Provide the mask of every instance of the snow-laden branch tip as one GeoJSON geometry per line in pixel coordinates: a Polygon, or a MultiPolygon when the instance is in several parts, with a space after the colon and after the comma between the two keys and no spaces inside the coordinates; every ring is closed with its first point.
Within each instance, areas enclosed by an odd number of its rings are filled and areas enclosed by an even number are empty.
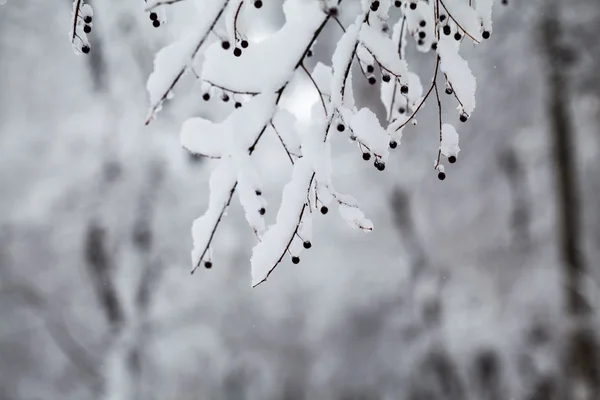
{"type": "MultiPolygon", "coordinates": [[[[447,172],[441,158],[453,165],[460,150],[455,125],[443,120],[442,108],[449,104],[459,110],[457,118],[466,123],[476,108],[476,80],[460,50],[463,43],[482,44],[491,34],[493,0],[441,0],[419,1],[361,0],[361,7],[343,10],[353,17],[346,27],[338,18],[346,5],[342,0],[328,1],[287,0],[282,4],[285,21],[280,29],[258,38],[252,36],[256,13],[261,12],[264,2],[241,0],[205,0],[197,2],[199,12],[188,33],[158,52],[154,61],[154,69],[147,82],[150,104],[146,125],[154,119],[166,99],[171,99],[176,86],[187,71],[192,71],[199,82],[207,107],[219,99],[232,105],[230,114],[219,122],[199,117],[191,118],[184,122],[181,131],[181,144],[191,153],[213,159],[215,164],[210,178],[208,208],[193,224],[193,270],[203,264],[208,268],[213,267],[213,249],[217,232],[236,193],[248,223],[257,240],[251,258],[253,287],[264,282],[287,257],[297,265],[303,251],[311,248],[312,229],[319,226],[314,217],[328,215],[330,206],[337,207],[340,215],[350,226],[367,232],[373,230],[373,223],[367,219],[352,196],[339,194],[333,187],[332,135],[346,135],[354,145],[357,159],[370,160],[378,171],[384,171],[387,163],[396,162],[391,151],[399,146],[406,129],[416,124],[419,113],[433,96],[437,107],[438,127],[432,134],[439,138],[434,167],[441,181],[447,172]],[[282,188],[281,203],[268,205],[262,195],[264,178],[277,169],[261,170],[253,155],[265,136],[272,136],[277,147],[269,151],[282,151],[284,163],[292,166],[292,178],[282,188]],[[307,81],[318,97],[308,123],[302,123],[281,105],[281,101],[291,81],[307,81]],[[354,97],[352,66],[356,62],[360,70],[359,79],[366,79],[374,90],[378,89],[387,114],[385,121],[380,121],[371,109],[357,107],[354,97]],[[340,34],[329,66],[319,61],[311,72],[305,61],[315,50],[315,44],[329,22],[336,25],[334,31],[340,34]],[[431,55],[431,76],[417,74],[405,51],[412,39],[418,51],[431,55]],[[272,214],[271,209],[278,208],[274,222],[269,227],[264,217],[272,214]],[[399,12],[389,13],[395,5],[399,12]]],[[[92,9],[80,0],[75,0],[70,38],[77,52],[90,52],[86,36],[91,29],[92,9]]],[[[183,0],[148,0],[144,13],[160,7],[161,15],[173,4],[183,0]]]]}

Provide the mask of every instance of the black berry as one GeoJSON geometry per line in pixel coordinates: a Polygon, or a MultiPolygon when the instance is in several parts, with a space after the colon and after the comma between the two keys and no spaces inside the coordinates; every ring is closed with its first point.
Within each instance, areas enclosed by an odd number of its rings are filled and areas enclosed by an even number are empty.
{"type": "Polygon", "coordinates": [[[321,214],[325,215],[325,214],[329,213],[327,212],[329,211],[327,206],[322,206],[320,209],[321,214]]]}
{"type": "Polygon", "coordinates": [[[204,93],[202,96],[203,100],[205,101],[209,101],[210,99],[210,94],[208,93],[204,93]]]}
{"type": "Polygon", "coordinates": [[[307,57],[312,57],[313,55],[313,51],[310,49],[309,49],[306,54],[307,57]]]}
{"type": "Polygon", "coordinates": [[[438,46],[437,42],[434,42],[433,44],[432,42],[431,49],[435,51],[436,49],[437,51],[438,46]]]}
{"type": "Polygon", "coordinates": [[[466,113],[461,113],[460,117],[459,115],[459,120],[464,123],[465,122],[468,120],[468,117],[466,113]]]}
{"type": "Polygon", "coordinates": [[[294,264],[298,264],[300,262],[300,258],[297,256],[292,256],[292,263],[294,264]]]}
{"type": "Polygon", "coordinates": [[[380,4],[378,0],[376,0],[371,3],[371,7],[370,7],[373,12],[377,11],[379,7],[380,4]]]}
{"type": "Polygon", "coordinates": [[[488,31],[483,31],[482,34],[483,39],[489,39],[490,37],[490,32],[488,31]]]}
{"type": "Polygon", "coordinates": [[[240,41],[242,42],[240,43],[242,48],[247,48],[249,44],[247,40],[243,39],[245,40],[240,41]]]}
{"type": "Polygon", "coordinates": [[[212,267],[212,262],[210,261],[206,261],[205,260],[204,265],[206,269],[211,269],[212,267]]]}
{"type": "Polygon", "coordinates": [[[224,102],[228,102],[230,99],[229,94],[228,96],[225,92],[222,96],[223,103],[224,102]]]}
{"type": "Polygon", "coordinates": [[[370,160],[371,156],[371,154],[367,152],[363,153],[362,156],[363,160],[367,161],[370,160]]]}
{"type": "Polygon", "coordinates": [[[161,27],[160,26],[161,24],[159,20],[157,19],[158,20],[154,20],[153,23],[152,23],[155,28],[161,27]]]}
{"type": "Polygon", "coordinates": [[[458,32],[456,32],[454,36],[454,38],[456,41],[460,41],[462,39],[462,35],[458,32]]]}
{"type": "Polygon", "coordinates": [[[443,33],[448,36],[449,35],[451,34],[451,29],[449,25],[445,25],[443,28],[443,33]]]}
{"type": "Polygon", "coordinates": [[[242,104],[239,102],[235,102],[234,106],[236,109],[242,107],[242,104]]]}
{"type": "Polygon", "coordinates": [[[90,15],[86,16],[85,15],[84,19],[83,19],[86,24],[90,24],[92,21],[92,16],[88,16],[90,15]]]}
{"type": "Polygon", "coordinates": [[[328,11],[328,15],[335,18],[336,17],[339,15],[339,11],[337,7],[330,7],[328,11]]]}
{"type": "Polygon", "coordinates": [[[84,25],[83,30],[86,34],[89,34],[92,30],[91,26],[89,25],[84,25]]]}
{"type": "Polygon", "coordinates": [[[239,57],[240,57],[242,53],[241,49],[240,49],[236,47],[233,52],[234,56],[239,57]]]}
{"type": "Polygon", "coordinates": [[[407,94],[409,90],[408,86],[406,85],[402,85],[401,88],[401,93],[403,94],[407,94]]]}
{"type": "Polygon", "coordinates": [[[423,46],[425,43],[426,42],[422,39],[420,39],[417,41],[417,45],[419,46],[423,46]]]}
{"type": "Polygon", "coordinates": [[[376,78],[373,76],[369,77],[368,80],[369,84],[373,85],[376,84],[376,78]]]}
{"type": "Polygon", "coordinates": [[[85,46],[82,46],[81,50],[84,54],[88,54],[90,51],[90,47],[87,45],[83,45],[85,46]]]}
{"type": "Polygon", "coordinates": [[[400,114],[404,114],[406,112],[405,108],[401,107],[398,109],[398,111],[400,114]]]}
{"type": "Polygon", "coordinates": [[[398,143],[396,141],[392,140],[393,141],[390,141],[389,146],[392,150],[393,149],[397,148],[398,143]]]}
{"type": "Polygon", "coordinates": [[[150,20],[152,20],[153,21],[158,19],[158,16],[156,12],[151,12],[149,15],[150,20]]]}
{"type": "Polygon", "coordinates": [[[417,6],[417,3],[416,2],[412,2],[410,5],[410,9],[412,10],[416,10],[417,6]]]}
{"type": "Polygon", "coordinates": [[[221,43],[221,47],[225,50],[228,50],[230,47],[230,42],[226,40],[221,43]]]}
{"type": "Polygon", "coordinates": [[[440,171],[438,174],[438,179],[440,180],[444,180],[446,178],[446,174],[445,173],[440,171]]]}
{"type": "Polygon", "coordinates": [[[374,165],[375,166],[377,170],[382,171],[385,169],[385,163],[382,162],[378,160],[375,160],[374,165]]]}
{"type": "Polygon", "coordinates": [[[261,196],[262,194],[261,190],[255,190],[255,194],[258,196],[261,196]]]}
{"type": "Polygon", "coordinates": [[[386,74],[382,75],[382,80],[387,83],[388,82],[390,82],[390,75],[386,74]]]}
{"type": "Polygon", "coordinates": [[[394,3],[395,7],[400,8],[402,6],[402,2],[400,0],[396,0],[394,3]]]}
{"type": "Polygon", "coordinates": [[[369,73],[373,73],[374,71],[374,66],[372,65],[367,65],[366,70],[369,73]]]}
{"type": "Polygon", "coordinates": [[[306,249],[310,249],[312,246],[311,242],[309,241],[304,241],[303,243],[303,247],[306,249]]]}
{"type": "Polygon", "coordinates": [[[426,26],[426,22],[425,20],[421,20],[419,24],[420,27],[424,27],[426,26]]]}
{"type": "Polygon", "coordinates": [[[447,87],[445,90],[445,93],[448,95],[452,95],[453,93],[453,89],[451,87],[447,87]]]}
{"type": "Polygon", "coordinates": [[[419,38],[424,39],[426,36],[426,32],[422,31],[420,32],[419,33],[419,38]]]}
{"type": "Polygon", "coordinates": [[[450,163],[452,164],[455,163],[457,160],[456,156],[452,155],[448,157],[449,164],[450,163]]]}
{"type": "Polygon", "coordinates": [[[343,132],[345,129],[345,125],[341,123],[337,125],[337,129],[339,132],[343,132]]]}
{"type": "Polygon", "coordinates": [[[263,207],[259,209],[259,213],[260,215],[264,215],[266,213],[266,209],[263,207]]]}
{"type": "Polygon", "coordinates": [[[259,9],[261,8],[263,4],[261,0],[256,0],[254,3],[255,8],[259,9]]]}

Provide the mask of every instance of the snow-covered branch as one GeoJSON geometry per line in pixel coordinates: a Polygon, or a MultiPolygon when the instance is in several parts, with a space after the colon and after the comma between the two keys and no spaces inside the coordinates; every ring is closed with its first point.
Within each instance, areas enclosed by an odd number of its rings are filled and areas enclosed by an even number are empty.
{"type": "MultiPolygon", "coordinates": [[[[332,182],[331,135],[345,133],[357,147],[363,160],[372,160],[375,169],[384,171],[392,150],[400,145],[403,132],[410,123],[416,126],[418,114],[433,95],[437,104],[439,142],[433,167],[442,181],[447,176],[443,162],[456,163],[459,150],[457,129],[443,118],[443,105],[448,101],[456,103],[458,121],[467,122],[475,109],[476,80],[460,51],[462,42],[478,44],[491,37],[493,0],[413,0],[409,1],[361,0],[347,26],[340,20],[342,0],[286,0],[282,6],[286,21],[280,29],[259,39],[250,35],[255,13],[263,7],[262,0],[206,0],[199,3],[200,11],[194,23],[192,34],[183,37],[158,52],[147,85],[150,103],[146,125],[152,121],[186,71],[191,71],[200,82],[203,100],[210,103],[215,97],[234,105],[226,118],[219,122],[197,117],[184,122],[181,131],[181,144],[192,153],[217,160],[210,179],[208,210],[193,223],[192,272],[203,263],[207,269],[213,266],[212,245],[217,231],[236,192],[248,223],[258,239],[251,258],[253,287],[264,282],[288,254],[294,264],[299,263],[301,251],[311,248],[313,216],[328,213],[330,204],[336,204],[341,217],[350,225],[366,232],[374,228],[351,196],[336,193],[332,182]],[[292,166],[292,179],[283,187],[282,200],[274,224],[267,227],[264,218],[268,207],[262,195],[261,171],[252,156],[264,135],[273,135],[292,166]],[[280,104],[289,85],[298,75],[305,75],[318,96],[310,123],[301,123],[280,104]],[[355,59],[363,78],[374,86],[380,77],[380,93],[387,115],[382,124],[372,110],[357,105],[354,98],[352,68],[355,59]],[[341,34],[329,66],[318,62],[311,72],[305,60],[313,54],[316,41],[330,19],[341,34]],[[411,37],[421,53],[434,53],[430,84],[422,85],[420,76],[412,70],[405,51],[411,37]],[[389,11],[392,6],[399,8],[399,18],[392,22],[389,11]],[[441,98],[440,90],[450,95],[447,100],[441,98]],[[196,66],[200,53],[203,61],[196,66]]],[[[91,7],[87,12],[82,0],[74,0],[72,41],[78,38],[82,52],[87,43],[85,27],[91,23],[91,7]]],[[[145,9],[156,27],[160,26],[169,5],[183,0],[148,0],[145,9]]]]}

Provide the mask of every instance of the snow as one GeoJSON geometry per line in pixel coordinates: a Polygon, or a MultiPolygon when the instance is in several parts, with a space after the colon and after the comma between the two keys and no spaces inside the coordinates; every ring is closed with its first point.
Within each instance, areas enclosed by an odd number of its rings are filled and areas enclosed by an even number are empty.
{"type": "Polygon", "coordinates": [[[286,184],[283,190],[281,205],[276,218],[276,223],[269,227],[258,244],[253,249],[251,261],[252,286],[256,286],[266,279],[283,258],[289,245],[294,238],[298,226],[302,219],[306,205],[307,189],[313,175],[312,165],[307,158],[302,158],[295,163],[290,182],[286,184]]]}
{"type": "Polygon", "coordinates": [[[474,111],[476,103],[475,99],[476,85],[476,80],[469,67],[467,62],[458,54],[458,48],[454,39],[447,37],[441,37],[438,46],[438,53],[440,57],[440,67],[446,76],[463,108],[465,112],[469,115],[474,111]]]}
{"type": "Polygon", "coordinates": [[[349,121],[351,128],[358,140],[363,144],[368,147],[369,151],[378,157],[383,161],[386,161],[389,155],[389,145],[390,137],[386,130],[382,128],[375,114],[369,108],[361,108],[349,121]]]}
{"type": "Polygon", "coordinates": [[[197,18],[195,27],[193,32],[186,35],[177,41],[159,51],[156,56],[154,62],[154,69],[147,82],[147,89],[149,93],[150,109],[148,116],[148,122],[152,119],[166,97],[168,93],[172,90],[187,68],[192,65],[194,59],[200,49],[209,37],[211,31],[216,24],[230,0],[212,0],[206,2],[202,11],[197,18]]]}
{"type": "Polygon", "coordinates": [[[355,199],[348,195],[342,195],[338,194],[336,197],[338,201],[339,205],[338,209],[341,216],[352,228],[359,229],[368,232],[373,231],[373,225],[371,221],[365,217],[364,213],[360,209],[355,199]]]}
{"type": "Polygon", "coordinates": [[[478,42],[482,40],[480,25],[480,20],[476,10],[463,0],[445,0],[439,4],[441,4],[442,8],[446,10],[451,20],[455,22],[460,28],[466,32],[467,36],[478,42]]]}
{"type": "Polygon", "coordinates": [[[356,51],[358,38],[362,23],[365,18],[361,15],[358,16],[353,24],[346,28],[346,31],[338,42],[335,50],[332,56],[332,64],[333,74],[331,82],[331,104],[335,109],[342,107],[344,104],[343,92],[347,76],[347,71],[349,68],[356,51]]]}
{"type": "Polygon", "coordinates": [[[408,68],[405,60],[401,60],[397,52],[397,45],[389,38],[373,27],[365,24],[362,28],[360,34],[360,40],[362,45],[370,51],[382,68],[398,78],[401,84],[407,84],[407,80],[408,68]]]}
{"type": "Polygon", "coordinates": [[[482,28],[487,31],[491,33],[492,31],[492,8],[495,0],[478,0],[476,3],[476,11],[481,21],[482,28]]]}
{"type": "Polygon", "coordinates": [[[274,92],[282,88],[292,77],[300,59],[299,55],[303,55],[315,32],[324,21],[325,16],[317,2],[306,2],[302,0],[288,0],[284,7],[286,22],[280,30],[260,42],[251,44],[248,48],[243,49],[241,57],[236,57],[231,50],[227,51],[223,50],[218,42],[206,49],[206,60],[203,66],[202,79],[223,87],[231,91],[243,93],[250,92],[258,93],[268,91],[274,92]]]}
{"type": "Polygon", "coordinates": [[[452,156],[457,156],[460,150],[458,142],[459,142],[459,136],[456,130],[453,125],[449,124],[443,124],[442,129],[442,134],[441,151],[442,155],[447,157],[452,156]]]}

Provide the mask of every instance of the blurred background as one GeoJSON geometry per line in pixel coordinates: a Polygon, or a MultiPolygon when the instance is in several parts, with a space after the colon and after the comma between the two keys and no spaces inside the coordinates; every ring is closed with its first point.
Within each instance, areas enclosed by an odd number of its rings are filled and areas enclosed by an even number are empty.
{"type": "MultiPolygon", "coordinates": [[[[600,301],[600,163],[600,3],[596,0],[569,0],[556,11],[548,0],[512,1],[506,8],[496,4],[493,36],[481,46],[462,45],[478,82],[477,110],[467,124],[459,124],[452,98],[443,97],[446,121],[458,124],[462,149],[457,163],[446,167],[447,179],[440,182],[431,166],[437,151],[436,110],[426,106],[416,127],[406,128],[401,146],[393,152],[384,172],[377,171],[347,140],[335,139],[334,182],[339,191],[355,196],[376,228],[371,234],[351,230],[335,212],[316,219],[313,246],[296,266],[286,259],[265,284],[251,290],[249,255],[255,240],[236,202],[220,227],[213,248],[214,267],[190,276],[191,222],[206,210],[211,162],[190,156],[179,144],[179,128],[185,119],[196,115],[221,120],[234,106],[216,98],[203,102],[199,82],[189,73],[153,124],[144,127],[148,101],[145,87],[155,52],[193,26],[196,10],[189,1],[169,7],[167,24],[154,29],[141,1],[90,1],[95,10],[90,56],[74,56],[69,40],[70,0],[12,0],[0,9],[0,400],[108,399],[115,400],[464,400],[600,399],[597,312],[600,301]]],[[[264,172],[269,222],[273,221],[290,168],[276,140],[268,139],[255,154],[264,172]]],[[[281,1],[267,1],[261,10],[250,11],[246,28],[263,34],[282,25],[281,1]]],[[[357,102],[384,115],[378,92],[354,69],[357,102]]],[[[319,60],[327,62],[342,30],[331,22],[317,44],[309,69],[319,60]]],[[[317,100],[308,82],[301,79],[287,105],[301,114],[317,100]]],[[[426,85],[431,79],[433,56],[418,54],[409,39],[410,65],[426,85]]],[[[344,24],[353,20],[356,2],[348,1],[339,17],[344,24]]]]}

